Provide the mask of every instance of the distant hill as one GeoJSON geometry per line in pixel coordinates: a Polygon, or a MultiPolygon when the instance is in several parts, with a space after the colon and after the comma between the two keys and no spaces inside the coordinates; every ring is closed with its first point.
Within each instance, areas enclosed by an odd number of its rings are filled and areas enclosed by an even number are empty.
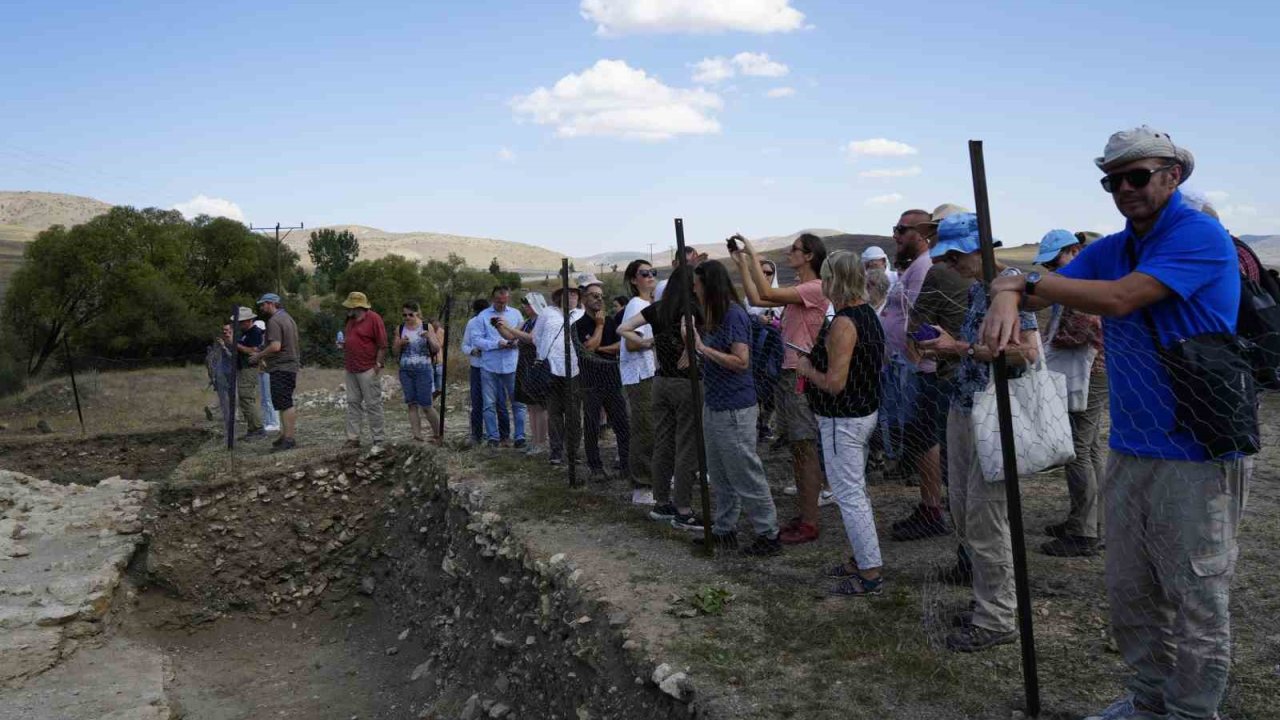
{"type": "MultiPolygon", "coordinates": [[[[360,242],[359,260],[376,259],[393,253],[414,260],[425,261],[434,259],[445,260],[450,252],[462,256],[471,267],[487,268],[493,258],[497,258],[501,268],[508,271],[531,272],[555,272],[559,270],[563,255],[545,248],[511,241],[428,232],[394,233],[371,227],[355,225],[327,226],[337,231],[350,230],[360,242]]],[[[305,266],[310,266],[306,248],[311,232],[320,228],[308,228],[303,231],[295,231],[287,237],[286,244],[299,253],[305,266]]]]}
{"type": "Polygon", "coordinates": [[[55,224],[69,226],[82,223],[108,211],[113,206],[92,198],[57,193],[18,191],[0,191],[0,226],[17,226],[37,232],[55,224]]]}

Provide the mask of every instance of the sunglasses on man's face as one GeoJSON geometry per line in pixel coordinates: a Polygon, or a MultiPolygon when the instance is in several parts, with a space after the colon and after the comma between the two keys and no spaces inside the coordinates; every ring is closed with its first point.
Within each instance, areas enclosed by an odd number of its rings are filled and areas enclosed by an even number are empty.
{"type": "Polygon", "coordinates": [[[903,235],[915,229],[916,226],[912,225],[907,225],[897,224],[892,229],[894,236],[903,235]]]}
{"type": "Polygon", "coordinates": [[[1108,174],[1099,180],[1101,185],[1107,193],[1114,193],[1122,187],[1122,183],[1126,182],[1134,189],[1140,189],[1147,186],[1155,174],[1171,169],[1176,164],[1170,164],[1152,170],[1143,168],[1108,174]]]}

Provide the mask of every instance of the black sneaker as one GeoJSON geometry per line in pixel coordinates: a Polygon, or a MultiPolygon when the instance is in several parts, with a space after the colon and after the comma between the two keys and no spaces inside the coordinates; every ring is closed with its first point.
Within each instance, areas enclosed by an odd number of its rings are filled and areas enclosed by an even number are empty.
{"type": "Polygon", "coordinates": [[[975,625],[969,625],[958,629],[946,637],[946,645],[948,649],[957,652],[969,653],[982,651],[1000,645],[1014,643],[1018,637],[1016,631],[1000,632],[994,631],[975,625]]]}
{"type": "Polygon", "coordinates": [[[526,440],[521,439],[515,441],[513,445],[514,449],[524,449],[527,445],[526,440]]]}
{"type": "Polygon", "coordinates": [[[948,535],[951,531],[940,509],[933,509],[927,508],[923,505],[917,505],[912,514],[905,518],[892,524],[890,538],[896,541],[912,541],[948,535]]]}
{"type": "Polygon", "coordinates": [[[284,442],[285,438],[282,434],[274,439],[271,443],[272,447],[278,447],[284,442]]]}
{"type": "MultiPolygon", "coordinates": [[[[738,549],[738,542],[736,533],[730,533],[722,535],[713,532],[711,536],[714,548],[719,551],[732,551],[738,549]]],[[[693,538],[693,544],[698,547],[705,547],[706,540],[704,535],[698,535],[693,538]]]]}
{"type": "Polygon", "coordinates": [[[779,554],[783,551],[783,545],[776,535],[771,538],[760,534],[752,544],[742,550],[742,554],[755,557],[762,557],[771,556],[779,554]]]}
{"type": "Polygon", "coordinates": [[[1097,538],[1070,535],[1063,537],[1058,537],[1041,545],[1042,552],[1049,556],[1060,557],[1090,557],[1098,555],[1100,543],[1097,538]]]}
{"type": "Polygon", "coordinates": [[[1069,534],[1067,530],[1068,525],[1067,521],[1053,524],[1044,527],[1043,531],[1045,535],[1054,538],[1066,538],[1069,534]]]}
{"type": "Polygon", "coordinates": [[[700,517],[695,513],[686,514],[677,512],[677,514],[672,518],[671,523],[672,527],[679,530],[698,532],[703,532],[704,526],[700,517]]]}
{"type": "Polygon", "coordinates": [[[676,507],[670,503],[663,503],[653,507],[649,513],[649,517],[655,521],[664,522],[671,522],[679,513],[676,507]]]}
{"type": "Polygon", "coordinates": [[[297,447],[296,441],[291,439],[284,440],[278,445],[273,448],[272,452],[282,452],[291,450],[297,447]]]}

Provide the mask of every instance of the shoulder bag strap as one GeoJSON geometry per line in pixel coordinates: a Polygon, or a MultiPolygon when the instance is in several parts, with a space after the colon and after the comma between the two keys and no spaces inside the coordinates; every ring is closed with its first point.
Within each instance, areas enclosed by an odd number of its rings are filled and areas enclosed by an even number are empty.
{"type": "MultiPolygon", "coordinates": [[[[1141,309],[1142,315],[1157,354],[1162,351],[1163,346],[1160,340],[1152,317],[1148,306],[1141,309]]],[[[1126,250],[1131,266],[1131,272],[1136,271],[1138,264],[1137,254],[1134,245],[1134,240],[1131,234],[1126,241],[1126,250]]]]}

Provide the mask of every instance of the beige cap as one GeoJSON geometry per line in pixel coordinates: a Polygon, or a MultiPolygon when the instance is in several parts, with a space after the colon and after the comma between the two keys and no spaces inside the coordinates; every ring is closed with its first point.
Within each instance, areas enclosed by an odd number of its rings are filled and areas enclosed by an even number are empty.
{"type": "Polygon", "coordinates": [[[921,224],[937,225],[945,218],[956,214],[971,213],[972,211],[959,205],[951,203],[946,203],[939,206],[932,212],[930,221],[921,224]]]}

